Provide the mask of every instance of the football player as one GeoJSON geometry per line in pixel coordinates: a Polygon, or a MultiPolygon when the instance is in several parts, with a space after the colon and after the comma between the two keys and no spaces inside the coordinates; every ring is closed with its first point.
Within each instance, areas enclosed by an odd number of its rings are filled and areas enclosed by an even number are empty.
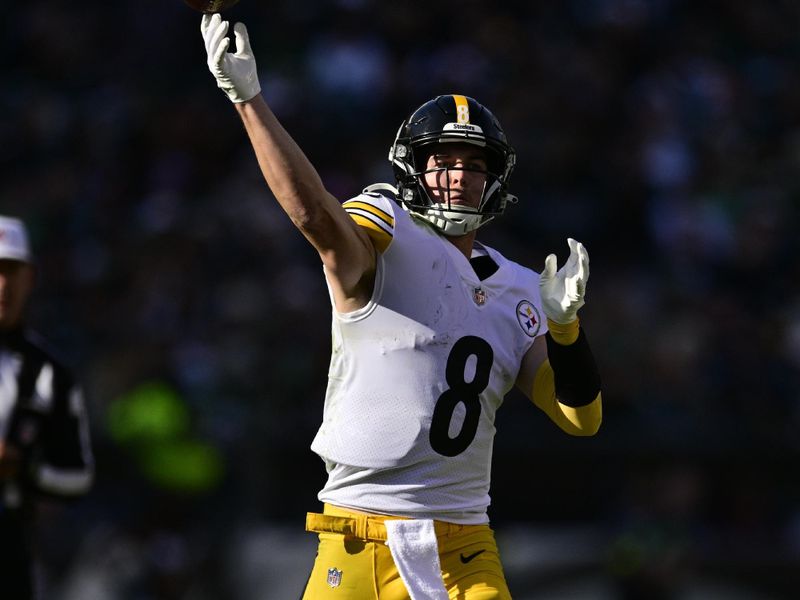
{"type": "Polygon", "coordinates": [[[510,389],[516,385],[562,429],[572,435],[594,435],[601,422],[600,378],[576,312],[583,306],[590,259],[582,244],[570,238],[567,264],[558,270],[555,255],[547,256],[541,275],[515,263],[475,239],[479,228],[503,212],[514,199],[507,191],[516,156],[495,116],[475,100],[461,95],[442,95],[420,106],[400,127],[389,154],[396,182],[368,186],[360,195],[342,203],[325,189],[319,175],[268,107],[262,95],[247,30],[240,22],[234,26],[236,52],[229,52],[228,23],[217,14],[204,16],[201,28],[211,73],[238,111],[267,183],[289,218],[319,253],[332,303],[332,354],[322,423],[311,447],[325,462],[329,480],[319,494],[324,510],[307,515],[306,529],[320,534],[318,552],[303,598],[504,600],[510,597],[487,514],[495,412],[510,389]]]}

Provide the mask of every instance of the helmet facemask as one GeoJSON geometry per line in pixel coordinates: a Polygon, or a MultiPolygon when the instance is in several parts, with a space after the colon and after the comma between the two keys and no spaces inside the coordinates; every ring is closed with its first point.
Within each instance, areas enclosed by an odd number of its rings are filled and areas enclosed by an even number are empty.
{"type": "MultiPolygon", "coordinates": [[[[507,199],[506,194],[502,193],[501,177],[487,169],[473,169],[463,166],[449,166],[425,168],[427,160],[414,161],[422,166],[409,176],[415,178],[413,185],[415,192],[413,199],[405,202],[407,209],[430,223],[444,234],[450,236],[460,236],[476,229],[503,213],[507,199]],[[453,190],[451,171],[463,172],[481,173],[484,179],[477,207],[452,202],[453,190]],[[442,173],[443,182],[439,194],[434,193],[425,182],[426,176],[432,173],[442,173]]],[[[424,154],[430,154],[432,148],[428,147],[424,154]]]]}
{"type": "Polygon", "coordinates": [[[401,202],[406,210],[427,221],[445,235],[458,236],[474,230],[501,214],[509,201],[515,202],[516,198],[507,192],[507,181],[514,167],[515,155],[499,125],[489,111],[472,99],[461,96],[440,96],[419,108],[400,128],[389,154],[394,170],[401,202]],[[435,148],[449,143],[471,144],[481,148],[487,164],[486,177],[478,207],[451,204],[450,199],[450,170],[466,171],[475,170],[462,166],[427,168],[427,160],[435,148]],[[426,186],[425,175],[436,171],[445,172],[446,190],[443,198],[435,199],[426,186]],[[466,106],[466,119],[461,119],[461,110],[466,106]]]}

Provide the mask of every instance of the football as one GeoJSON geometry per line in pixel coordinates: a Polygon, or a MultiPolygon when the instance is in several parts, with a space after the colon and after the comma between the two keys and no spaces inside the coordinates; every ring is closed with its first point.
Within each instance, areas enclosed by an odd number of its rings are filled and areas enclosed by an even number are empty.
{"type": "Polygon", "coordinates": [[[237,4],[239,0],[183,0],[187,5],[203,13],[214,13],[226,10],[237,4]]]}

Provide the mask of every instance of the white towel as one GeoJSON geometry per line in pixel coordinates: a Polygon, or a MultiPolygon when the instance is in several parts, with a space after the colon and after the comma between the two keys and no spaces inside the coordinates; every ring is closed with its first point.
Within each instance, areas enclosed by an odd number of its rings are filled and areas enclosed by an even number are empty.
{"type": "Polygon", "coordinates": [[[400,575],[412,600],[449,600],[449,596],[445,588],[442,576],[437,543],[433,520],[429,519],[413,519],[409,520],[385,520],[387,539],[386,543],[390,550],[400,575]]]}

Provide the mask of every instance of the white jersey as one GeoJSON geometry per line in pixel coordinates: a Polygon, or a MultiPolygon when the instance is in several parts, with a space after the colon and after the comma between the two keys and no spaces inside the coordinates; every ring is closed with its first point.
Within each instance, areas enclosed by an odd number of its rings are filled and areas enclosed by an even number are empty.
{"type": "Polygon", "coordinates": [[[344,204],[351,217],[366,228],[380,249],[373,295],[367,306],[348,314],[333,312],[332,355],[322,424],[311,446],[326,462],[329,479],[318,497],[321,501],[362,511],[471,524],[487,522],[495,414],[516,379],[523,357],[536,337],[547,331],[538,290],[538,274],[507,259],[490,247],[477,246],[497,263],[497,271],[481,282],[465,255],[424,222],[411,216],[382,194],[366,193],[344,204]]]}

